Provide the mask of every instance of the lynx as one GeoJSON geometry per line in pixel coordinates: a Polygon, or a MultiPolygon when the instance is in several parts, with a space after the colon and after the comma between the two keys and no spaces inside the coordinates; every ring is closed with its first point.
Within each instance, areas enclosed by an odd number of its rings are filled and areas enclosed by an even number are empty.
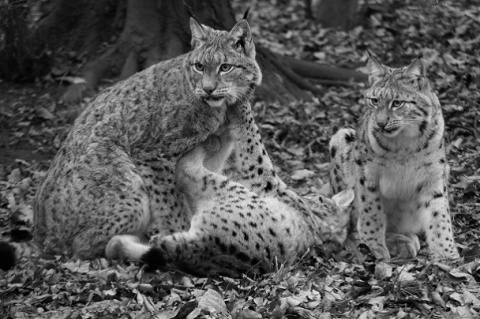
{"type": "Polygon", "coordinates": [[[34,202],[34,239],[45,252],[66,255],[83,259],[89,259],[104,255],[107,243],[114,236],[120,234],[134,234],[140,238],[156,235],[163,237],[189,228],[192,217],[179,197],[174,181],[175,164],[182,155],[212,134],[224,131],[227,107],[246,105],[261,81],[262,75],[255,58],[255,50],[249,25],[244,18],[228,32],[215,30],[190,19],[192,51],[178,57],[157,64],[115,85],[99,94],[76,120],[72,129],[52,163],[36,195],[34,202]]]}
{"type": "Polygon", "coordinates": [[[153,237],[148,245],[142,243],[134,236],[119,235],[112,238],[107,247],[107,255],[117,258],[122,257],[143,262],[156,267],[172,266],[197,275],[217,273],[234,277],[244,273],[255,274],[273,271],[276,265],[295,261],[297,257],[315,246],[326,245],[330,251],[338,249],[346,239],[350,215],[348,207],[353,200],[353,190],[342,191],[331,199],[320,196],[309,198],[301,197],[289,189],[277,175],[262,142],[248,105],[240,107],[229,108],[226,115],[229,123],[228,135],[212,136],[180,159],[176,167],[176,183],[178,192],[183,194],[184,207],[189,210],[193,218],[189,229],[163,237],[153,237]],[[229,153],[225,151],[233,147],[238,155],[234,157],[239,163],[240,170],[234,179],[220,174],[222,165],[229,153]]]}
{"type": "Polygon", "coordinates": [[[400,68],[391,68],[381,64],[371,56],[368,62],[370,87],[365,91],[367,109],[356,131],[352,129],[341,129],[332,138],[329,146],[331,157],[331,184],[333,192],[350,187],[355,188],[355,199],[353,213],[353,226],[361,242],[367,244],[377,258],[390,259],[391,253],[406,257],[415,257],[420,249],[418,234],[425,234],[427,245],[434,258],[455,258],[459,256],[454,243],[448,198],[448,184],[449,168],[446,158],[444,140],[444,121],[440,104],[427,78],[424,64],[420,59],[414,60],[409,66],[400,68]]]}

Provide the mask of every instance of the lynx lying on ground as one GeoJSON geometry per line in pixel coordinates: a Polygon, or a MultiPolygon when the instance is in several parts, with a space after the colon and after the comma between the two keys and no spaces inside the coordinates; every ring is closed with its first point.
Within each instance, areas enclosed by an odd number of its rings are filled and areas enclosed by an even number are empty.
{"type": "Polygon", "coordinates": [[[330,199],[319,196],[310,199],[301,197],[287,188],[277,175],[263,145],[248,105],[229,108],[227,112],[230,135],[213,136],[180,159],[176,168],[177,189],[183,194],[184,207],[189,210],[193,218],[189,229],[164,237],[153,238],[150,242],[153,247],[140,243],[137,237],[125,235],[116,236],[108,243],[107,254],[113,257],[125,257],[161,267],[170,264],[177,268],[199,275],[218,273],[231,276],[237,276],[242,273],[262,273],[274,270],[275,263],[290,262],[313,246],[328,243],[332,249],[339,248],[346,238],[350,214],[348,207],[353,200],[353,190],[344,191],[330,199]],[[230,149],[231,142],[237,151],[241,169],[238,179],[234,181],[216,172],[228,153],[222,149],[230,149]]]}
{"type": "Polygon", "coordinates": [[[214,133],[223,134],[227,107],[247,105],[256,87],[261,81],[261,72],[255,60],[255,49],[247,20],[242,20],[234,26],[230,32],[214,30],[191,19],[192,42],[193,50],[185,55],[157,64],[102,92],[79,117],[52,163],[43,183],[39,189],[34,202],[34,239],[46,252],[67,255],[86,259],[104,255],[105,247],[112,236],[119,234],[152,235],[156,234],[161,237],[190,228],[191,212],[184,208],[174,185],[174,167],[180,156],[214,133]]]}
{"type": "Polygon", "coordinates": [[[331,185],[334,193],[346,188],[354,187],[356,196],[353,219],[360,240],[368,245],[377,258],[389,259],[391,253],[409,257],[416,256],[420,246],[417,234],[424,233],[430,251],[435,258],[455,258],[459,256],[454,243],[449,207],[447,187],[449,168],[445,155],[444,138],[444,121],[439,100],[431,88],[425,73],[425,67],[419,58],[406,67],[396,69],[381,65],[372,57],[368,61],[370,86],[365,93],[368,108],[357,131],[350,129],[342,129],[333,136],[330,143],[330,151],[332,160],[331,171],[331,185]]]}

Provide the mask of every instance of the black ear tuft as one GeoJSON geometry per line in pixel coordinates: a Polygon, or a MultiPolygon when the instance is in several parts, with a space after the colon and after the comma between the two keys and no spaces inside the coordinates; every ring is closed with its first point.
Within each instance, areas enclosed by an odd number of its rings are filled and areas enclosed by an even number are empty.
{"type": "Polygon", "coordinates": [[[251,7],[248,7],[244,14],[243,19],[246,20],[247,20],[248,15],[250,8],[251,7]]]}

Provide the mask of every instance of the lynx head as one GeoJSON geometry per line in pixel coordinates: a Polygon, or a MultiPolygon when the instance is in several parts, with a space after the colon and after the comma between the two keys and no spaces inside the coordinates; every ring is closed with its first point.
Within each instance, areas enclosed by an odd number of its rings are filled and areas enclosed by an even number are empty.
{"type": "Polygon", "coordinates": [[[346,239],[348,234],[348,230],[351,218],[352,210],[351,206],[355,197],[354,189],[346,189],[331,197],[331,199],[321,195],[311,198],[307,198],[309,205],[312,210],[312,216],[318,216],[311,221],[314,226],[318,228],[320,238],[322,239],[325,249],[329,251],[338,251],[342,246],[346,239]]]}
{"type": "Polygon", "coordinates": [[[237,23],[230,32],[215,30],[207,26],[198,24],[194,19],[190,17],[190,24],[192,35],[192,52],[187,56],[190,70],[190,77],[196,99],[203,101],[212,107],[219,107],[236,103],[250,98],[256,86],[261,83],[262,75],[259,67],[255,59],[256,54],[249,25],[245,19],[237,23]]]}
{"type": "Polygon", "coordinates": [[[387,137],[403,136],[408,137],[418,137],[423,135],[434,116],[442,113],[438,99],[432,90],[426,75],[425,67],[421,59],[416,59],[408,66],[400,68],[391,68],[381,64],[374,58],[370,57],[368,61],[369,77],[370,88],[365,91],[366,102],[370,109],[371,122],[373,130],[387,137]]]}

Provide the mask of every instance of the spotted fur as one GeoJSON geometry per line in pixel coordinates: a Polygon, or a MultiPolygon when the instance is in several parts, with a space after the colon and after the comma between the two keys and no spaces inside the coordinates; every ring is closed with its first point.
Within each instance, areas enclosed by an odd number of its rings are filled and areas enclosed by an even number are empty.
{"type": "Polygon", "coordinates": [[[232,276],[237,276],[243,273],[253,274],[273,271],[276,265],[293,261],[300,254],[315,246],[328,245],[332,249],[339,248],[345,240],[350,216],[347,208],[353,200],[353,190],[342,192],[331,200],[320,196],[309,198],[301,197],[289,189],[276,174],[262,142],[248,104],[228,109],[227,114],[230,135],[213,136],[183,157],[178,163],[176,169],[177,189],[183,196],[184,205],[193,217],[190,229],[164,237],[153,237],[148,245],[144,245],[131,236],[116,236],[110,242],[107,250],[117,256],[140,260],[151,265],[160,266],[170,265],[198,275],[217,273],[232,276]],[[216,163],[221,163],[218,153],[223,154],[224,160],[228,154],[222,150],[232,143],[236,151],[234,156],[239,168],[238,176],[235,180],[214,172],[216,163]]]}
{"type": "Polygon", "coordinates": [[[175,164],[183,154],[215,133],[224,132],[227,107],[246,104],[253,94],[256,86],[260,84],[262,75],[255,59],[255,50],[249,25],[245,20],[238,22],[229,32],[214,30],[191,19],[192,50],[186,54],[157,64],[103,91],[78,118],[60,150],[54,159],[34,199],[34,238],[46,252],[66,255],[86,259],[104,255],[106,246],[111,237],[120,234],[133,234],[139,239],[154,235],[161,237],[189,228],[192,217],[179,197],[174,181],[175,164]]]}
{"type": "Polygon", "coordinates": [[[432,89],[425,73],[425,67],[420,59],[413,61],[409,66],[401,68],[389,68],[370,58],[368,63],[370,87],[365,92],[367,107],[357,131],[350,129],[342,129],[335,134],[330,141],[331,167],[331,184],[333,193],[351,186],[355,189],[356,197],[354,207],[354,228],[361,242],[366,243],[378,258],[389,259],[391,254],[399,254],[406,257],[415,257],[420,247],[417,234],[425,234],[428,247],[434,258],[457,258],[458,254],[454,241],[448,199],[448,184],[449,168],[446,158],[444,142],[444,121],[439,101],[432,89]]]}

